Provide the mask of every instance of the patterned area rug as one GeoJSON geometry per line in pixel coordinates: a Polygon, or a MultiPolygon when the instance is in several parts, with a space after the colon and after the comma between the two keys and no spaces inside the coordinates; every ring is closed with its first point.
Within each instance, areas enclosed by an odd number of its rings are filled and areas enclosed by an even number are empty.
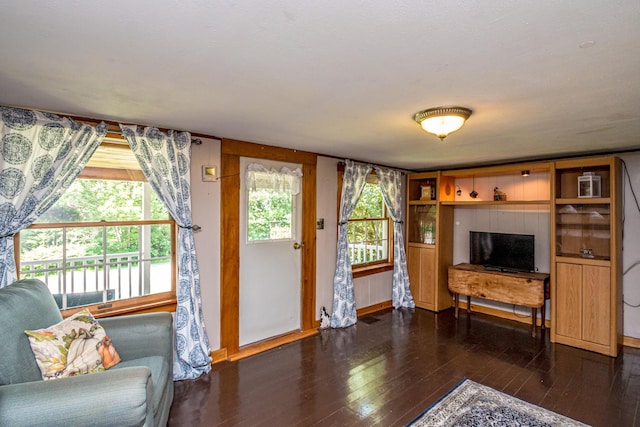
{"type": "Polygon", "coordinates": [[[486,386],[465,379],[410,423],[407,425],[412,427],[427,426],[431,427],[440,426],[467,426],[471,427],[488,426],[583,426],[587,425],[569,418],[500,392],[486,386]]]}

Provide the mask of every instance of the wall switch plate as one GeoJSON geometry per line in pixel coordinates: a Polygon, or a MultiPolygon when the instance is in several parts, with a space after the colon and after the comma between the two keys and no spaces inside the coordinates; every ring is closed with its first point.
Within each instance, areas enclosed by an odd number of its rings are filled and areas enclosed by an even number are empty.
{"type": "Polygon", "coordinates": [[[324,229],[324,218],[318,218],[316,222],[316,229],[320,230],[324,229]]]}

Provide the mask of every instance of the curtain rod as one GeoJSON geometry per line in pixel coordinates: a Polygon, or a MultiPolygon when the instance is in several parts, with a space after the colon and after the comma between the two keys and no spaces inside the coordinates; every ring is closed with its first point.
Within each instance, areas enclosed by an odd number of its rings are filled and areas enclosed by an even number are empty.
{"type": "MultiPolygon", "coordinates": [[[[106,123],[109,127],[107,134],[114,134],[122,136],[122,132],[120,128],[120,123],[114,121],[102,119],[97,119],[78,116],[70,115],[65,116],[74,120],[83,122],[94,125],[98,124],[102,122],[106,123]]],[[[221,141],[223,139],[216,136],[190,132],[192,137],[191,141],[193,144],[200,145],[202,144],[202,138],[206,138],[213,139],[221,141]]],[[[141,125],[134,123],[121,123],[127,125],[144,126],[148,125],[141,125]]],[[[167,128],[157,128],[161,131],[165,132],[171,129],[167,128]]],[[[154,125],[149,127],[155,127],[154,125]]]]}
{"type": "MultiPolygon", "coordinates": [[[[122,135],[122,132],[119,126],[120,123],[115,121],[104,119],[99,119],[80,116],[48,110],[36,109],[29,107],[14,105],[4,105],[6,107],[51,113],[89,124],[96,125],[102,122],[106,123],[109,127],[107,134],[112,133],[110,134],[122,135]]],[[[203,144],[201,138],[215,139],[222,142],[222,138],[217,136],[198,133],[189,132],[192,137],[192,143],[199,145],[203,144]]],[[[165,132],[171,129],[166,128],[162,128],[150,125],[141,125],[134,123],[123,123],[130,125],[155,127],[165,132]]]]}
{"type": "MultiPolygon", "coordinates": [[[[118,128],[119,129],[112,128],[112,124],[108,123],[105,121],[103,121],[109,125],[109,129],[107,132],[107,137],[109,134],[114,135],[118,135],[123,136],[122,130],[118,128]]],[[[191,138],[191,143],[197,145],[201,145],[203,141],[199,138],[191,138]]],[[[158,129],[162,131],[166,131],[169,129],[158,129]]],[[[134,126],[138,126],[140,125],[136,125],[134,126]]]]}
{"type": "MultiPolygon", "coordinates": [[[[360,161],[349,159],[350,160],[355,163],[363,164],[366,165],[370,165],[374,167],[378,167],[390,169],[398,171],[402,173],[402,174],[406,174],[412,172],[411,170],[402,169],[385,165],[375,164],[368,162],[360,161]]],[[[337,166],[343,167],[346,165],[344,161],[339,161],[337,166]]]]}

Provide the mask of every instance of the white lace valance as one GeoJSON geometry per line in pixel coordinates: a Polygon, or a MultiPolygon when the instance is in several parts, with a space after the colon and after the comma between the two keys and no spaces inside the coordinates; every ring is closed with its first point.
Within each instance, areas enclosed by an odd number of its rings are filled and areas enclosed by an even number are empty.
{"type": "Polygon", "coordinates": [[[280,192],[287,192],[293,195],[299,194],[301,187],[301,181],[300,179],[303,175],[300,167],[292,170],[286,167],[281,168],[279,171],[275,169],[268,169],[260,163],[253,163],[248,165],[246,173],[246,185],[248,190],[267,189],[280,192]]]}

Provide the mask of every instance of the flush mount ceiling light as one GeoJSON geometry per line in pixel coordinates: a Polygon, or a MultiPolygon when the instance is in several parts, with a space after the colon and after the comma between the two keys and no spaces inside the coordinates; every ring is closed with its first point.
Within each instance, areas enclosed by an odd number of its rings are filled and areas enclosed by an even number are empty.
{"type": "Polygon", "coordinates": [[[471,109],[457,106],[446,106],[427,109],[419,112],[414,115],[414,120],[421,125],[424,130],[437,136],[442,140],[449,134],[461,128],[465,121],[469,118],[472,113],[471,109]]]}

